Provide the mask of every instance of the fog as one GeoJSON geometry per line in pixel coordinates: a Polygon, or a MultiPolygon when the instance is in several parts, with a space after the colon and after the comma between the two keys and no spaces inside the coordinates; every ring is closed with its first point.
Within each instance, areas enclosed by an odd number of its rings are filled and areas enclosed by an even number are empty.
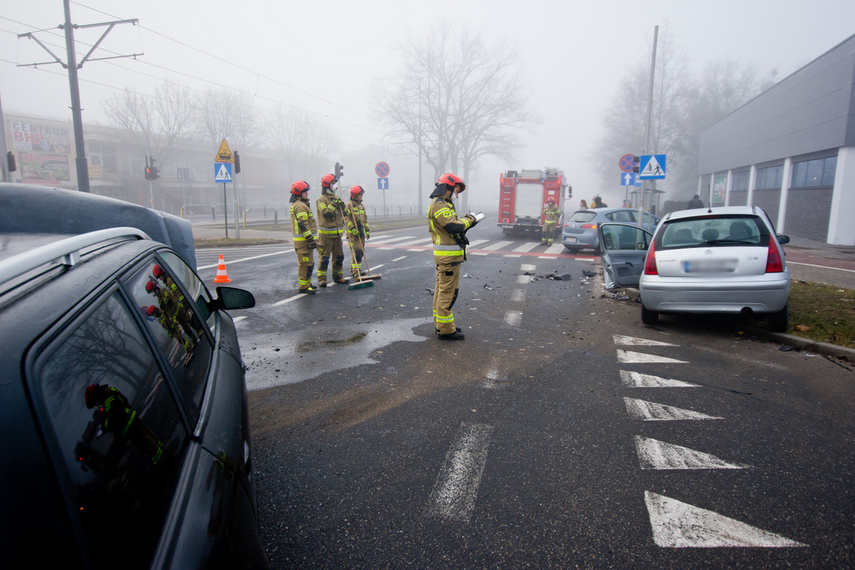
{"type": "MultiPolygon", "coordinates": [[[[493,204],[496,200],[499,173],[507,169],[562,168],[578,199],[601,194],[609,205],[619,205],[624,197],[618,170],[619,157],[641,149],[615,148],[615,185],[602,187],[592,165],[592,152],[603,131],[603,118],[617,102],[617,86],[630,70],[649,67],[654,26],[668,33],[697,73],[709,62],[727,59],[754,63],[761,72],[776,70],[780,80],[855,33],[852,0],[691,2],[682,0],[588,2],[483,0],[416,2],[402,1],[229,2],[214,0],[205,2],[86,0],[70,3],[75,25],[137,18],[139,26],[120,25],[111,30],[93,57],[106,54],[143,54],[138,57],[86,62],[79,72],[84,122],[108,125],[101,101],[122,88],[152,94],[156,85],[169,79],[199,93],[224,86],[249,97],[262,125],[278,103],[303,111],[329,124],[340,140],[340,151],[329,159],[345,164],[344,186],[361,183],[369,191],[378,189],[374,166],[380,160],[390,164],[390,190],[416,199],[416,157],[385,138],[387,128],[377,121],[372,92],[401,76],[401,48],[445,20],[462,32],[481,32],[486,42],[510,45],[517,48],[532,109],[540,118],[533,134],[520,134],[513,162],[482,158],[467,180],[470,204],[493,204]]],[[[40,36],[65,60],[64,41],[57,27],[64,19],[62,0],[4,0],[0,24],[0,94],[4,113],[71,120],[68,78],[61,66],[17,67],[53,59],[32,40],[16,38],[18,34],[40,30],[40,36]]],[[[76,29],[76,40],[94,44],[103,28],[76,29]]],[[[424,164],[424,194],[429,193],[433,172],[424,164]]],[[[366,201],[381,199],[368,193],[366,201]]]]}

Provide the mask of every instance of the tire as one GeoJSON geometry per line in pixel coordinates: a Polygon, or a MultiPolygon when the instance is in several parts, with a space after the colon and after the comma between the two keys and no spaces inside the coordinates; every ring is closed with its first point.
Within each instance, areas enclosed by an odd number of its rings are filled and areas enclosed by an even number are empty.
{"type": "Polygon", "coordinates": [[[789,325],[789,308],[787,303],[782,310],[769,314],[769,329],[773,332],[786,332],[789,325]]]}
{"type": "Polygon", "coordinates": [[[657,312],[649,310],[642,304],[641,309],[641,314],[642,322],[647,325],[653,325],[657,323],[659,314],[657,312]]]}

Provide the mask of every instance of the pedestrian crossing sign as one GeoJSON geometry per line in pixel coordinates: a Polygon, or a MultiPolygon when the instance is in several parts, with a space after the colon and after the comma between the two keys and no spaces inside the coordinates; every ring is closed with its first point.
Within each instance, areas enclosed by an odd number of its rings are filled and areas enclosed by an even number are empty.
{"type": "Polygon", "coordinates": [[[232,182],[232,169],[233,165],[230,163],[215,163],[215,183],[228,183],[232,182]]]}
{"type": "Polygon", "coordinates": [[[666,154],[659,154],[657,155],[640,155],[638,179],[644,180],[657,179],[665,179],[666,175],[666,154]]]}

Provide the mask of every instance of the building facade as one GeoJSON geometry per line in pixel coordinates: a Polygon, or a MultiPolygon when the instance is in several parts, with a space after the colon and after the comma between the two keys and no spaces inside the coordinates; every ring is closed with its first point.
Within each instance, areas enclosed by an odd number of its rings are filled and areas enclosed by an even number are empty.
{"type": "Polygon", "coordinates": [[[774,222],[779,233],[840,245],[855,245],[855,225],[851,221],[855,215],[855,34],[744,105],[701,134],[699,172],[699,194],[710,206],[749,205],[762,207],[774,222]]]}

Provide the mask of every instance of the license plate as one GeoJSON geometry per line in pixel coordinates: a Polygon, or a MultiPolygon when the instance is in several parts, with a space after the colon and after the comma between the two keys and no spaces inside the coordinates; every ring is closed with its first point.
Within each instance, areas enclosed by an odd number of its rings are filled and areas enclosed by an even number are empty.
{"type": "Polygon", "coordinates": [[[683,261],[683,268],[685,273],[725,273],[734,271],[738,261],[734,259],[699,259],[701,260],[683,261]]]}
{"type": "Polygon", "coordinates": [[[569,237],[565,239],[566,242],[571,243],[575,243],[577,242],[577,238],[573,237],[569,237]]]}

